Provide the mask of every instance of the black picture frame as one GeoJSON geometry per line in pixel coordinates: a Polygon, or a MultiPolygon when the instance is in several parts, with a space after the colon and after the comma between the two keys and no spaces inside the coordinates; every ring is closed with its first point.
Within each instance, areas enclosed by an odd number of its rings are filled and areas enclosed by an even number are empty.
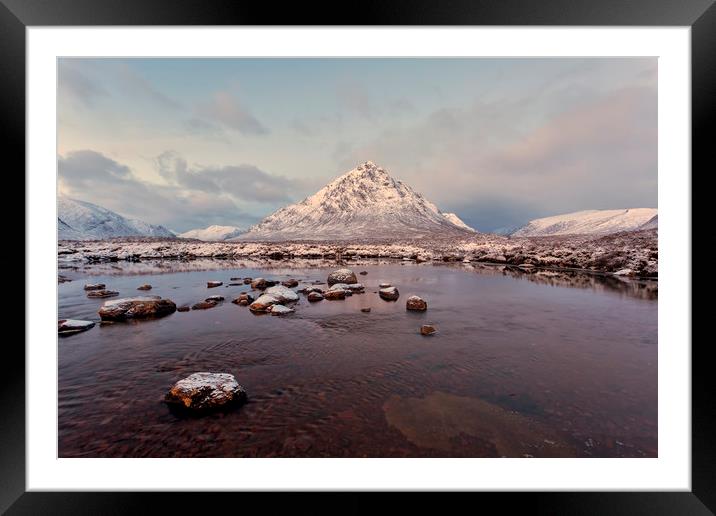
{"type": "MultiPolygon", "coordinates": [[[[0,144],[16,170],[25,170],[25,29],[30,26],[146,25],[423,25],[678,26],[691,26],[692,62],[692,169],[706,169],[712,153],[710,136],[716,123],[716,5],[713,0],[475,0],[411,1],[365,0],[339,8],[336,2],[291,3],[277,8],[274,4],[232,0],[0,0],[0,59],[1,81],[0,111],[4,135],[0,144]]],[[[2,350],[0,405],[0,511],[15,514],[103,514],[148,512],[156,502],[164,513],[185,513],[196,508],[205,509],[236,497],[251,502],[256,496],[248,493],[138,493],[25,492],[25,352],[19,338],[6,338],[2,350]]],[[[711,397],[715,391],[705,341],[692,347],[692,490],[688,492],[479,493],[468,505],[477,508],[499,503],[500,512],[520,508],[532,514],[713,514],[716,508],[715,406],[711,397]]],[[[325,506],[334,513],[368,512],[385,505],[382,494],[351,493],[339,500],[328,501],[325,506]]],[[[4,313],[16,313],[21,291],[17,256],[9,257],[2,253],[4,271],[13,271],[11,281],[16,283],[12,299],[2,299],[4,313]]],[[[315,511],[321,506],[297,493],[261,500],[263,510],[278,503],[290,505],[292,511],[308,504],[315,511]]],[[[452,504],[464,505],[466,493],[448,500],[441,496],[427,500],[421,493],[412,499],[424,509],[439,507],[443,513],[452,504]]],[[[15,197],[24,199],[24,177],[15,173],[15,179],[3,183],[15,197]]],[[[20,207],[4,205],[5,215],[17,221],[20,207]]],[[[24,228],[16,223],[16,242],[25,242],[24,228]]],[[[669,345],[688,346],[692,342],[674,342],[669,345]]],[[[33,272],[24,268],[24,278],[33,272]]]]}

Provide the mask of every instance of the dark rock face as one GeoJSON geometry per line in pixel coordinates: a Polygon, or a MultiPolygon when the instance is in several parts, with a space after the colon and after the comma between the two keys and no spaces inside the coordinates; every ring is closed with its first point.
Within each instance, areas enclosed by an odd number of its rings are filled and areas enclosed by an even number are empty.
{"type": "Polygon", "coordinates": [[[225,373],[198,372],[177,382],[165,396],[165,402],[178,409],[198,413],[237,406],[243,404],[247,399],[246,391],[236,381],[233,375],[225,373]]]}
{"type": "Polygon", "coordinates": [[[210,300],[205,300],[207,301],[202,301],[195,304],[191,307],[194,310],[198,310],[209,309],[214,307],[218,305],[218,301],[210,300]]]}
{"type": "Polygon", "coordinates": [[[68,319],[59,319],[58,322],[58,334],[61,336],[66,336],[71,335],[85,331],[90,329],[95,326],[95,323],[91,321],[68,319]]]}
{"type": "Polygon", "coordinates": [[[104,298],[118,296],[119,292],[115,291],[105,290],[90,290],[87,294],[87,298],[104,298]]]}
{"type": "Polygon", "coordinates": [[[329,274],[327,281],[328,285],[330,286],[337,283],[343,283],[347,284],[358,283],[357,278],[354,272],[349,269],[339,269],[329,274]]]}
{"type": "Polygon", "coordinates": [[[318,292],[310,292],[307,297],[308,302],[316,302],[320,301],[324,299],[324,295],[318,292]]]}
{"type": "Polygon", "coordinates": [[[160,317],[168,315],[176,311],[176,306],[174,302],[168,299],[162,299],[158,296],[145,297],[127,298],[110,301],[105,302],[98,312],[102,321],[120,321],[130,319],[140,319],[160,317]]]}
{"type": "Polygon", "coordinates": [[[144,284],[137,287],[137,290],[147,291],[152,289],[152,286],[148,284],[144,284]]]}
{"type": "Polygon", "coordinates": [[[101,283],[96,283],[98,284],[85,284],[84,289],[84,290],[88,291],[97,290],[102,290],[106,288],[106,285],[101,283]]]}
{"type": "Polygon", "coordinates": [[[222,285],[224,283],[221,281],[208,281],[207,283],[207,287],[210,288],[214,288],[222,285]]]}
{"type": "Polygon", "coordinates": [[[379,295],[382,299],[390,301],[396,301],[399,297],[399,293],[398,288],[390,286],[392,287],[382,288],[379,291],[379,295]]]}
{"type": "Polygon", "coordinates": [[[426,336],[431,335],[437,332],[437,329],[432,325],[422,325],[420,329],[420,334],[426,336]]]}
{"type": "Polygon", "coordinates": [[[298,286],[299,282],[295,279],[288,279],[290,280],[286,280],[281,283],[284,287],[291,288],[298,286]]]}
{"type": "Polygon", "coordinates": [[[423,311],[427,310],[427,302],[418,296],[413,295],[408,298],[406,302],[406,309],[414,311],[423,311]]]}

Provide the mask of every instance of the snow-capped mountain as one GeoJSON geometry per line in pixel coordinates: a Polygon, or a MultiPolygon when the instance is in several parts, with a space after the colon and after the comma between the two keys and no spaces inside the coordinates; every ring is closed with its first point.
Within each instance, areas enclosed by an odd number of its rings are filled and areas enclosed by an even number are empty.
{"type": "Polygon", "coordinates": [[[462,228],[472,232],[476,232],[476,230],[468,225],[458,217],[458,215],[454,213],[443,213],[443,216],[449,221],[455,225],[462,228]]]}
{"type": "Polygon", "coordinates": [[[129,219],[109,210],[91,203],[64,197],[58,197],[58,240],[98,240],[124,236],[174,237],[174,234],[162,226],[149,224],[143,221],[135,219],[129,219]]]}
{"type": "Polygon", "coordinates": [[[629,208],[631,209],[608,210],[588,210],[542,218],[533,220],[510,235],[517,237],[577,234],[603,234],[644,229],[651,227],[657,227],[657,209],[651,208],[629,208]]]}
{"type": "Polygon", "coordinates": [[[212,225],[203,229],[193,229],[177,235],[182,238],[189,238],[198,239],[204,241],[224,241],[238,236],[246,232],[246,229],[233,226],[212,225]]]}
{"type": "Polygon", "coordinates": [[[658,214],[657,214],[644,224],[643,225],[638,228],[642,230],[651,229],[658,229],[658,214]]]}
{"type": "Polygon", "coordinates": [[[333,240],[366,239],[375,240],[418,237],[440,234],[467,235],[471,232],[448,218],[433,204],[402,181],[393,179],[385,169],[367,161],[329,183],[313,195],[298,203],[280,209],[250,228],[248,232],[238,237],[237,240],[333,240]]]}

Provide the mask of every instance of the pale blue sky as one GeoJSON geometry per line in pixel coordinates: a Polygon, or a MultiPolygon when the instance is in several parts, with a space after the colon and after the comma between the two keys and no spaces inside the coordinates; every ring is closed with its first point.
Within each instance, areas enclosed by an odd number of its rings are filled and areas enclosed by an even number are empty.
{"type": "Polygon", "coordinates": [[[475,228],[487,231],[521,223],[530,218],[583,209],[657,206],[656,131],[657,67],[656,58],[564,59],[60,59],[58,78],[58,132],[59,186],[62,193],[180,231],[212,224],[249,225],[288,202],[298,201],[363,160],[372,160],[428,197],[444,211],[454,211],[475,228]]]}

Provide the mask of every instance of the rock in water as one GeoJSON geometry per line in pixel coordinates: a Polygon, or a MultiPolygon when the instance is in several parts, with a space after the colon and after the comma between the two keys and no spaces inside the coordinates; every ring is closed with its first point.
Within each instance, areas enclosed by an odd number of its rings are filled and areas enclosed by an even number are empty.
{"type": "Polygon", "coordinates": [[[371,308],[369,307],[365,308],[361,308],[361,312],[367,313],[371,312],[371,308]]]}
{"type": "Polygon", "coordinates": [[[329,286],[333,285],[337,283],[353,284],[358,282],[355,273],[349,269],[339,269],[329,274],[327,281],[329,286]]]}
{"type": "Polygon", "coordinates": [[[379,288],[387,288],[393,286],[389,283],[387,282],[382,282],[380,283],[379,284],[379,288]]]}
{"type": "Polygon", "coordinates": [[[282,282],[282,285],[286,287],[291,288],[298,286],[299,282],[295,279],[290,279],[282,282]]]}
{"type": "Polygon", "coordinates": [[[267,282],[264,278],[256,278],[250,282],[252,288],[262,290],[266,289],[269,286],[267,282]]]}
{"type": "Polygon", "coordinates": [[[276,304],[280,304],[280,301],[271,295],[264,294],[260,296],[254,302],[249,305],[249,309],[254,312],[267,312],[268,308],[276,304]]]}
{"type": "Polygon", "coordinates": [[[194,310],[198,310],[209,309],[214,307],[218,305],[218,301],[210,300],[205,300],[207,301],[202,301],[195,304],[191,307],[194,310]]]}
{"type": "Polygon", "coordinates": [[[84,290],[88,291],[93,290],[102,290],[106,288],[106,285],[101,283],[96,283],[98,284],[85,284],[84,289],[84,290]]]}
{"type": "Polygon", "coordinates": [[[427,302],[418,296],[413,295],[408,298],[406,302],[406,309],[414,311],[423,311],[427,310],[427,302]]]}
{"type": "Polygon", "coordinates": [[[223,296],[219,295],[213,295],[206,298],[205,301],[210,302],[212,301],[217,302],[224,301],[225,298],[223,296]]]}
{"type": "Polygon", "coordinates": [[[330,290],[325,292],[324,294],[324,298],[328,300],[341,300],[345,299],[346,295],[346,291],[341,289],[337,290],[330,290]]]}
{"type": "Polygon", "coordinates": [[[177,308],[178,313],[179,312],[187,312],[190,310],[190,306],[186,305],[183,305],[177,308]]]}
{"type": "Polygon", "coordinates": [[[366,275],[369,273],[366,271],[362,271],[358,273],[361,275],[366,275]]]}
{"type": "Polygon", "coordinates": [[[177,408],[194,412],[200,412],[237,406],[245,402],[247,398],[245,390],[237,382],[233,375],[225,373],[197,372],[177,382],[165,396],[165,402],[177,408]]]}
{"type": "Polygon", "coordinates": [[[119,292],[115,291],[105,290],[90,290],[87,294],[87,298],[104,298],[118,296],[119,292]]]}
{"type": "Polygon", "coordinates": [[[432,325],[422,325],[420,329],[420,333],[425,336],[434,334],[438,330],[432,325]]]}
{"type": "Polygon", "coordinates": [[[207,287],[210,288],[221,286],[224,283],[221,281],[208,281],[207,283],[207,287]]]}
{"type": "Polygon", "coordinates": [[[293,313],[295,310],[291,308],[278,304],[276,304],[270,307],[270,311],[271,315],[279,316],[281,315],[285,315],[291,313],[293,313]]]}
{"type": "Polygon", "coordinates": [[[299,300],[298,294],[292,290],[281,285],[276,285],[266,289],[265,294],[269,295],[277,299],[282,303],[286,303],[295,302],[299,300]]]}
{"type": "Polygon", "coordinates": [[[176,311],[176,306],[174,302],[168,299],[163,299],[158,296],[126,298],[105,302],[98,312],[103,321],[120,321],[128,319],[138,319],[160,317],[171,314],[176,311]]]}
{"type": "Polygon", "coordinates": [[[152,289],[152,286],[149,284],[143,284],[138,287],[137,290],[140,290],[147,291],[152,289]]]}
{"type": "Polygon", "coordinates": [[[382,299],[390,301],[396,301],[399,297],[399,293],[398,288],[390,286],[392,287],[382,288],[379,291],[379,295],[382,299]]]}
{"type": "Polygon", "coordinates": [[[324,298],[323,294],[322,293],[313,291],[315,292],[310,292],[307,297],[308,302],[315,302],[323,300],[324,298]]]}
{"type": "Polygon", "coordinates": [[[253,296],[247,293],[241,293],[241,294],[231,302],[242,306],[246,306],[253,302],[254,300],[253,296]]]}
{"type": "Polygon", "coordinates": [[[95,326],[95,322],[83,320],[65,319],[59,319],[58,322],[58,334],[64,336],[70,335],[82,332],[90,329],[95,326]]]}
{"type": "Polygon", "coordinates": [[[244,278],[243,283],[248,285],[252,283],[252,278],[248,277],[246,278],[244,278]]]}

